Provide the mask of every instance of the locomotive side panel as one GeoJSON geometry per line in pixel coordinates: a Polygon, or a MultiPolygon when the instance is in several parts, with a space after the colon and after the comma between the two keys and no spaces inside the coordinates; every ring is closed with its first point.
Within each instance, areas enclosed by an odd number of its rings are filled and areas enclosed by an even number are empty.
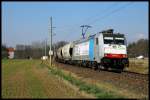
{"type": "Polygon", "coordinates": [[[85,40],[79,43],[75,43],[73,49],[73,53],[72,60],[78,60],[82,61],[80,60],[87,61],[94,61],[94,38],[90,38],[90,39],[85,40]]]}
{"type": "MultiPolygon", "coordinates": [[[[102,59],[104,56],[104,47],[103,34],[100,34],[99,37],[99,41],[98,39],[99,43],[99,59],[102,59]]],[[[101,63],[101,60],[100,61],[101,63]]]]}
{"type": "Polygon", "coordinates": [[[90,42],[89,45],[89,55],[90,61],[94,61],[95,57],[94,59],[94,38],[91,38],[89,42],[90,42]]]}

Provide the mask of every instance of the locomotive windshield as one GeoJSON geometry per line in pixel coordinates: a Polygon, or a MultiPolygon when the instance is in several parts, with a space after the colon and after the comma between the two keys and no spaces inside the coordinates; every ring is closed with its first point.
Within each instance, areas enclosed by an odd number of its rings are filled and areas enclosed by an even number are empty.
{"type": "Polygon", "coordinates": [[[125,43],[124,44],[125,40],[124,42],[124,37],[119,37],[113,36],[111,37],[104,37],[104,44],[115,44],[124,45],[125,43]]]}
{"type": "Polygon", "coordinates": [[[104,44],[114,44],[114,42],[113,37],[104,37],[104,44]]]}
{"type": "Polygon", "coordinates": [[[115,44],[124,45],[124,38],[115,38],[115,44]]]}

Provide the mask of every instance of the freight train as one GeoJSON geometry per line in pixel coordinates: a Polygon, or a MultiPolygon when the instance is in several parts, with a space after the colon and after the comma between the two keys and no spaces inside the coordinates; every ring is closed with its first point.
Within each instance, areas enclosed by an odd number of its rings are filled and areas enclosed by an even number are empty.
{"type": "Polygon", "coordinates": [[[107,29],[109,30],[105,30],[98,33],[82,39],[75,41],[71,42],[68,44],[64,45],[64,46],[59,48],[56,52],[56,61],[68,64],[73,64],[86,67],[90,67],[94,69],[103,69],[107,70],[110,69],[114,69],[120,71],[120,72],[124,70],[124,68],[129,66],[129,61],[127,56],[127,52],[126,39],[124,35],[125,34],[115,33],[114,34],[113,29],[107,29]]]}

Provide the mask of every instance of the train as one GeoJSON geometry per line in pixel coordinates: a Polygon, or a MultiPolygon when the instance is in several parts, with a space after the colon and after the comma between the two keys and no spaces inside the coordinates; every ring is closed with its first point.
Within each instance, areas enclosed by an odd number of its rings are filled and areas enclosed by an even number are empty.
{"type": "Polygon", "coordinates": [[[80,66],[89,67],[90,67],[96,70],[97,69],[103,69],[107,70],[109,69],[113,69],[117,70],[121,72],[127,67],[129,67],[129,62],[127,54],[127,43],[125,35],[123,34],[118,33],[114,33],[114,30],[112,29],[107,29],[90,36],[83,39],[83,38],[69,43],[57,49],[56,54],[55,60],[62,63],[68,64],[72,64],[80,66]]]}

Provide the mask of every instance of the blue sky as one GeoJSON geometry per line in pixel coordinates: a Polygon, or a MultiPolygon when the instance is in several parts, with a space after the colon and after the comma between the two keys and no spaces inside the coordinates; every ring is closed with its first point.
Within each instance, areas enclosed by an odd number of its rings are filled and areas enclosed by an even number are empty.
{"type": "Polygon", "coordinates": [[[56,28],[52,31],[56,34],[53,38],[53,42],[64,40],[69,42],[81,38],[81,30],[80,26],[84,24],[88,24],[92,26],[92,28],[88,29],[88,34],[94,34],[100,31],[105,29],[112,28],[116,31],[114,32],[119,32],[125,34],[127,38],[128,43],[131,42],[138,40],[140,38],[148,38],[148,2],[2,2],[2,43],[11,46],[15,47],[16,44],[30,44],[35,41],[42,41],[47,38],[48,40],[49,36],[49,32],[48,30],[50,22],[50,18],[52,15],[53,20],[53,24],[56,28]]]}

